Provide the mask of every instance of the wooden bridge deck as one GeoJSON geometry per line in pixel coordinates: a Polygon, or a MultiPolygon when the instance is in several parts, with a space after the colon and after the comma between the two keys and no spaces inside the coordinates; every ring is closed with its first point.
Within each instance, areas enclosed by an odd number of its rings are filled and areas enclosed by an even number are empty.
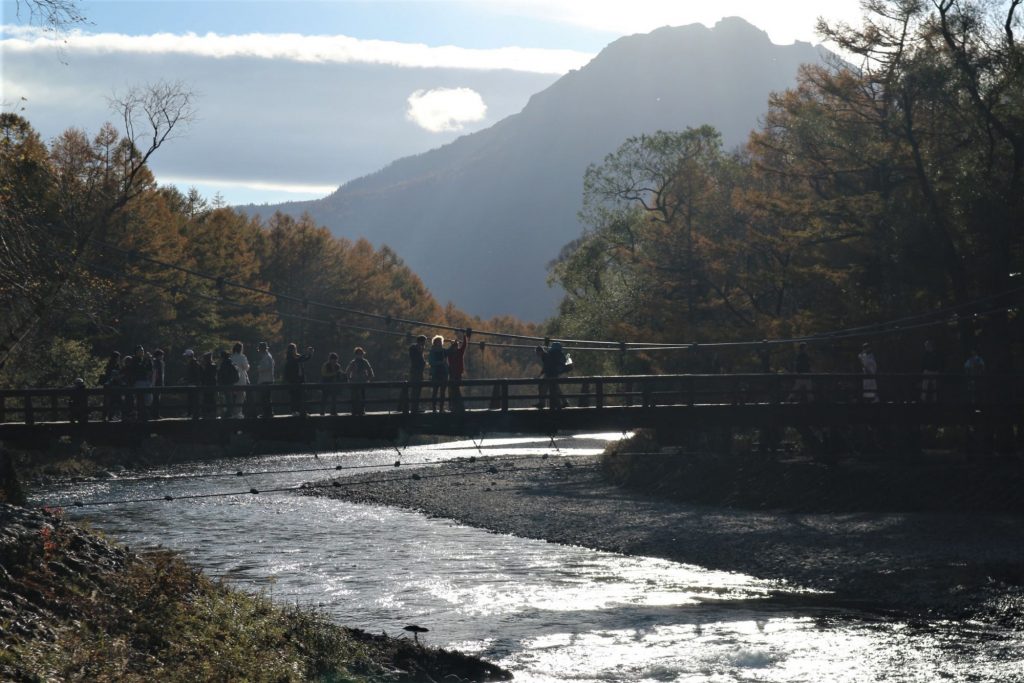
{"type": "MultiPolygon", "coordinates": [[[[464,411],[431,413],[430,383],[422,384],[419,407],[429,412],[413,412],[415,387],[407,382],[376,382],[364,385],[366,414],[352,415],[353,399],[350,385],[332,385],[339,415],[277,415],[267,418],[255,416],[269,404],[276,414],[290,410],[287,385],[230,387],[246,395],[245,419],[202,417],[204,400],[216,399],[215,412],[224,412],[223,387],[193,387],[0,390],[0,441],[38,447],[63,437],[84,440],[92,444],[131,445],[155,435],[182,442],[225,443],[241,433],[260,440],[312,442],[318,435],[395,440],[402,433],[474,436],[501,433],[553,434],[562,431],[622,431],[646,427],[681,432],[731,428],[935,425],[1017,425],[1024,416],[1024,393],[1020,377],[985,377],[897,375],[877,375],[879,401],[865,395],[861,375],[702,375],[578,377],[559,379],[559,390],[568,405],[561,409],[537,408],[540,387],[537,380],[509,379],[463,381],[464,411]],[[162,419],[103,421],[104,413],[120,407],[126,417],[130,403],[145,403],[158,395],[162,419]],[[935,380],[935,392],[921,381],[935,380]]],[[[301,408],[319,413],[324,385],[302,384],[301,408]]]]}

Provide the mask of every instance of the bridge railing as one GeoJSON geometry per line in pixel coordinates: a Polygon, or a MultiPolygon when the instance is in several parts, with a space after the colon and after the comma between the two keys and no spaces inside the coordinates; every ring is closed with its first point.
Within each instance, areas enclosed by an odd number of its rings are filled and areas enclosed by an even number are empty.
{"type": "MultiPolygon", "coordinates": [[[[459,383],[460,409],[502,411],[536,408],[586,408],[594,410],[708,404],[783,404],[925,403],[971,405],[1024,403],[1024,375],[955,375],[887,374],[868,377],[855,374],[688,374],[564,377],[556,381],[526,378],[468,379],[459,383]]],[[[0,423],[80,422],[177,418],[207,419],[236,415],[251,419],[273,415],[431,412],[442,407],[440,400],[433,402],[434,387],[428,380],[418,384],[402,381],[290,385],[286,384],[202,387],[193,386],[68,388],[0,390],[0,423]]],[[[452,410],[452,385],[448,384],[443,410],[452,410]]]]}

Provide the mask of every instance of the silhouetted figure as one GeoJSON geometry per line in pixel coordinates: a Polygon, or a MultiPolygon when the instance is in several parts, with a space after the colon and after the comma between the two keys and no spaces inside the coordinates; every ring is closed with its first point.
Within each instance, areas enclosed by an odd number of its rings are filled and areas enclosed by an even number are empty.
{"type": "Polygon", "coordinates": [[[543,350],[542,375],[547,385],[547,395],[550,408],[554,410],[560,410],[565,406],[562,397],[558,380],[559,375],[567,372],[567,358],[559,341],[554,341],[547,349],[543,350]]]}
{"type": "Polygon", "coordinates": [[[355,347],[354,356],[346,368],[345,375],[351,387],[352,415],[363,415],[365,411],[365,384],[374,378],[374,372],[372,366],[365,357],[365,350],[361,347],[355,347]]]}
{"type": "MultiPolygon", "coordinates": [[[[163,349],[156,349],[152,355],[152,381],[151,383],[153,387],[161,387],[165,386],[166,365],[165,364],[165,355],[163,349]]],[[[152,419],[159,419],[161,416],[161,393],[155,392],[152,399],[150,415],[152,419]]]]}
{"type": "Polygon", "coordinates": [[[922,364],[921,401],[925,403],[938,403],[938,375],[942,372],[944,364],[941,354],[936,350],[932,341],[928,340],[924,342],[924,351],[922,357],[922,364]]]}
{"type": "MultiPolygon", "coordinates": [[[[146,352],[142,345],[136,345],[128,373],[131,380],[131,386],[138,388],[148,388],[152,386],[153,364],[152,356],[146,352]]],[[[135,400],[135,415],[138,420],[145,421],[148,417],[147,412],[152,403],[152,393],[137,393],[133,396],[135,400]]]]}
{"type": "Polygon", "coordinates": [[[314,351],[312,346],[307,347],[305,354],[298,354],[296,343],[291,343],[287,346],[284,371],[284,379],[289,386],[292,414],[296,416],[306,416],[303,385],[305,380],[304,364],[312,358],[314,351]]]}
{"type": "Polygon", "coordinates": [[[438,412],[438,400],[440,396],[440,411],[443,412],[449,375],[449,368],[447,360],[447,355],[443,346],[444,339],[440,334],[433,337],[427,360],[430,368],[432,412],[438,412]]]}
{"type": "Polygon", "coordinates": [[[424,352],[426,345],[426,336],[419,335],[414,344],[410,346],[408,351],[410,368],[409,373],[410,411],[414,413],[420,412],[419,402],[420,402],[424,371],[426,367],[426,362],[424,358],[424,352]]]}
{"type": "Polygon", "coordinates": [[[69,414],[69,421],[74,424],[85,424],[88,420],[88,402],[85,381],[81,378],[75,378],[68,400],[69,414]]]}
{"type": "Polygon", "coordinates": [[[239,373],[230,355],[225,349],[220,352],[220,361],[217,370],[217,385],[221,388],[224,404],[224,411],[222,415],[224,419],[235,417],[236,386],[239,380],[239,373]]]}
{"type": "Polygon", "coordinates": [[[966,388],[967,390],[967,399],[971,404],[979,402],[978,378],[985,374],[985,362],[975,348],[964,364],[964,370],[967,376],[966,388]]]}
{"type": "MultiPolygon", "coordinates": [[[[807,377],[795,379],[792,393],[789,399],[791,401],[814,401],[813,386],[811,378],[807,377]]],[[[798,374],[811,374],[811,364],[806,342],[801,342],[798,347],[798,351],[794,360],[794,371],[798,374]]]]}
{"type": "Polygon", "coordinates": [[[771,373],[771,350],[767,340],[762,340],[761,344],[758,350],[758,355],[761,373],[771,373]]]}
{"type": "Polygon", "coordinates": [[[202,416],[207,419],[216,418],[216,392],[218,368],[214,360],[212,352],[205,352],[199,365],[200,365],[200,372],[201,384],[204,388],[202,395],[202,416]]]}
{"type": "Polygon", "coordinates": [[[320,369],[321,394],[320,415],[326,415],[328,403],[330,406],[330,415],[337,415],[337,385],[342,382],[344,377],[337,353],[331,352],[326,360],[322,365],[320,369]]]}
{"type": "Polygon", "coordinates": [[[466,329],[460,339],[452,340],[446,351],[448,363],[450,392],[449,397],[451,407],[453,411],[464,411],[464,404],[461,389],[461,385],[465,370],[465,356],[468,346],[470,337],[472,333],[470,329],[466,329]]]}
{"type": "Polygon", "coordinates": [[[108,422],[121,419],[121,413],[123,401],[120,387],[122,383],[121,353],[115,350],[111,352],[99,382],[104,388],[104,400],[103,419],[108,422]]]}
{"type": "MultiPolygon", "coordinates": [[[[195,355],[193,349],[186,349],[183,355],[184,366],[180,384],[190,387],[198,387],[202,385],[202,372],[200,364],[195,355]]],[[[197,420],[200,416],[200,393],[196,391],[190,391],[187,398],[188,410],[188,418],[197,420]]]]}
{"type": "Polygon", "coordinates": [[[862,399],[866,402],[879,402],[877,379],[877,362],[873,351],[869,343],[863,343],[861,352],[857,355],[861,365],[861,372],[863,376],[862,383],[862,399]]]}

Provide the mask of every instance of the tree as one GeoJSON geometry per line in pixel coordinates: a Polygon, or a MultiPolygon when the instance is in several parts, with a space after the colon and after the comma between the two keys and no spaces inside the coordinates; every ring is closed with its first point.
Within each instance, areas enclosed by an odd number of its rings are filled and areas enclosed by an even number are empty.
{"type": "MultiPolygon", "coordinates": [[[[0,343],[0,368],[54,303],[76,271],[93,238],[107,228],[111,219],[140,193],[153,187],[153,179],[145,164],[161,146],[195,117],[194,96],[180,83],[160,83],[140,88],[133,88],[125,96],[111,98],[111,103],[125,125],[126,135],[119,138],[112,128],[105,126],[88,151],[81,135],[71,135],[67,141],[67,164],[51,165],[62,160],[57,156],[39,172],[50,177],[45,185],[61,180],[78,203],[64,206],[44,229],[31,229],[32,221],[38,218],[27,206],[16,207],[4,216],[9,225],[22,227],[10,230],[10,253],[43,253],[51,240],[65,240],[67,259],[60,264],[53,262],[56,253],[47,253],[52,268],[20,293],[18,303],[3,320],[0,343]]],[[[6,186],[40,179],[18,175],[17,144],[4,148],[4,153],[13,155],[4,160],[0,172],[13,174],[0,180],[6,186]]],[[[16,261],[24,270],[11,272],[12,278],[31,277],[24,261],[16,261]]],[[[5,118],[5,127],[19,128],[16,120],[5,118]]]]}

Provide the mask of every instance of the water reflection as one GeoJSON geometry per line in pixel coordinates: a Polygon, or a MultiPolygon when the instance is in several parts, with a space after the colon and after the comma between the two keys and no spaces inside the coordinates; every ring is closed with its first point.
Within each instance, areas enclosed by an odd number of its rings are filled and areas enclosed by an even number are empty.
{"type": "MultiPolygon", "coordinates": [[[[944,622],[911,626],[828,606],[827,597],[746,576],[648,558],[628,557],[495,534],[408,512],[283,493],[263,494],[69,510],[133,546],[161,544],[179,550],[210,573],[283,601],[320,606],[340,623],[395,634],[408,622],[430,627],[427,642],[482,654],[512,669],[520,681],[935,681],[1022,681],[1019,665],[1023,634],[944,622]]],[[[257,470],[292,470],[319,467],[393,465],[395,451],[380,450],[341,455],[285,456],[176,466],[73,488],[36,493],[36,501],[105,500],[290,486],[320,476],[304,473],[250,474],[257,470]]],[[[570,454],[600,450],[595,444],[562,439],[556,450],[530,439],[485,443],[483,452],[570,454]]],[[[429,466],[443,459],[478,454],[479,441],[407,449],[400,455],[403,465],[429,466]]]]}

